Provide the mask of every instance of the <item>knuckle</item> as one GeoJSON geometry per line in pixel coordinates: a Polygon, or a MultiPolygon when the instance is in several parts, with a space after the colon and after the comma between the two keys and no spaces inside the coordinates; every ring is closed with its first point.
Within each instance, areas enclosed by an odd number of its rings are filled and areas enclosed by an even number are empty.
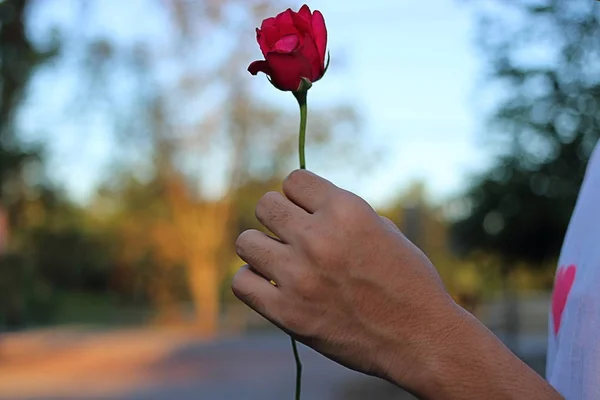
{"type": "Polygon", "coordinates": [[[246,266],[238,271],[234,276],[231,283],[231,288],[234,295],[240,300],[246,304],[253,309],[258,311],[260,310],[264,310],[264,304],[261,298],[252,290],[248,287],[246,278],[248,271],[247,272],[248,267],[246,266]]]}
{"type": "Polygon", "coordinates": [[[246,298],[249,292],[246,286],[246,281],[244,277],[248,266],[244,266],[233,276],[231,283],[231,288],[234,294],[240,299],[246,298]]]}
{"type": "Polygon", "coordinates": [[[294,288],[298,295],[305,300],[311,300],[318,291],[318,281],[315,277],[310,274],[306,273],[302,273],[296,272],[294,279],[294,288]]]}
{"type": "Polygon", "coordinates": [[[285,203],[285,200],[282,194],[278,192],[273,191],[265,194],[258,202],[255,212],[257,219],[262,222],[267,221],[274,223],[284,224],[291,219],[290,213],[285,203]]]}
{"type": "Polygon", "coordinates": [[[316,175],[305,170],[295,170],[284,179],[283,184],[283,190],[285,194],[297,191],[301,191],[311,193],[321,192],[325,187],[324,180],[316,175]]]}
{"type": "Polygon", "coordinates": [[[236,252],[239,256],[245,253],[251,241],[251,239],[254,233],[252,230],[247,230],[243,232],[237,237],[235,244],[236,252]]]}
{"type": "Polygon", "coordinates": [[[271,249],[261,244],[259,237],[263,235],[261,232],[254,230],[243,231],[236,241],[236,252],[241,258],[252,265],[253,267],[270,265],[274,263],[275,255],[271,249]]]}
{"type": "Polygon", "coordinates": [[[335,217],[350,222],[355,221],[361,217],[370,206],[361,198],[349,192],[343,191],[338,194],[338,197],[335,202],[335,206],[333,209],[333,213],[335,217]]]}
{"type": "Polygon", "coordinates": [[[245,268],[241,268],[233,277],[231,283],[231,288],[234,294],[239,297],[238,294],[241,293],[243,286],[243,281],[242,272],[245,268]]]}
{"type": "Polygon", "coordinates": [[[265,312],[265,308],[264,304],[262,300],[255,292],[249,291],[241,292],[238,298],[254,310],[262,314],[265,312]]]}
{"type": "Polygon", "coordinates": [[[271,208],[281,200],[280,196],[282,196],[277,192],[273,191],[269,191],[262,196],[257,203],[255,210],[256,215],[259,219],[263,215],[267,213],[271,208]]]}
{"type": "Polygon", "coordinates": [[[284,179],[283,183],[283,187],[286,188],[291,188],[297,185],[304,183],[309,178],[309,174],[304,170],[298,169],[292,172],[284,179]]]}
{"type": "Polygon", "coordinates": [[[268,204],[272,203],[273,202],[277,202],[281,200],[282,194],[277,191],[269,191],[262,196],[262,200],[268,204]]]}
{"type": "Polygon", "coordinates": [[[299,236],[305,240],[305,243],[309,242],[312,240],[318,240],[317,238],[320,236],[318,227],[314,223],[307,219],[306,219],[300,223],[299,230],[299,236]]]}
{"type": "Polygon", "coordinates": [[[316,234],[312,236],[309,236],[305,247],[308,251],[309,255],[315,264],[320,265],[330,265],[335,257],[335,250],[336,246],[331,246],[335,242],[335,238],[331,238],[331,236],[326,234],[316,234]]]}
{"type": "Polygon", "coordinates": [[[273,266],[275,263],[275,256],[270,249],[263,248],[257,249],[254,253],[253,260],[253,264],[258,268],[273,266]]]}

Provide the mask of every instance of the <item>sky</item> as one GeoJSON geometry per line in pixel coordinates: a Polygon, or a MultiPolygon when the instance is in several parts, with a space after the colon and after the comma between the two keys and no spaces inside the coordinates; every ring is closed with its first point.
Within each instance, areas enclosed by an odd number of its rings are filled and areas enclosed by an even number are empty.
{"type": "MultiPolygon", "coordinates": [[[[385,145],[386,153],[366,177],[358,177],[340,171],[319,171],[339,185],[358,194],[376,206],[383,206],[414,181],[424,180],[433,200],[438,201],[457,195],[464,188],[473,172],[483,169],[489,160],[489,153],[482,145],[483,116],[476,114],[476,85],[483,71],[474,44],[474,18],[471,8],[456,0],[438,0],[434,3],[409,0],[376,0],[362,1],[320,0],[309,5],[322,11],[327,22],[332,63],[327,77],[311,90],[311,107],[351,99],[361,116],[361,134],[376,146],[385,145]]],[[[102,174],[117,143],[108,142],[99,123],[88,126],[63,126],[60,140],[53,140],[50,144],[52,174],[66,186],[75,199],[85,200],[103,178],[102,174]]],[[[105,19],[113,23],[112,29],[122,35],[135,31],[150,35],[153,23],[147,21],[132,28],[130,20],[144,7],[141,0],[122,2],[112,0],[104,4],[119,5],[119,15],[105,19]]],[[[69,4],[74,2],[67,0],[46,7],[43,12],[53,12],[56,18],[70,19],[69,4]]],[[[38,107],[51,108],[62,94],[58,88],[52,92],[56,101],[38,107]]],[[[105,6],[102,12],[110,12],[114,7],[105,6]]],[[[283,8],[291,3],[282,1],[283,8]]]]}
{"type": "MultiPolygon", "coordinates": [[[[374,142],[387,142],[391,154],[370,176],[369,180],[354,181],[351,177],[339,176],[342,185],[358,193],[373,203],[384,203],[413,181],[423,179],[435,201],[458,194],[468,182],[470,174],[485,167],[488,156],[482,149],[482,116],[475,115],[474,96],[482,70],[474,45],[474,16],[467,6],[455,0],[438,0],[434,3],[405,0],[371,0],[366,2],[324,1],[318,4],[326,18],[330,34],[330,48],[333,55],[340,48],[346,58],[343,73],[352,83],[361,112],[364,117],[364,134],[371,136],[374,142]]],[[[339,89],[325,79],[318,95],[325,97],[339,89]]]]}

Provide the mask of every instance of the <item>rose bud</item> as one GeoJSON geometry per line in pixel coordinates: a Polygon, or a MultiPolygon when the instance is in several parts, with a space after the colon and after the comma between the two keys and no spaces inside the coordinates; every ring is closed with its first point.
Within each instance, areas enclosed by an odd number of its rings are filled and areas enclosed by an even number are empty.
{"type": "Polygon", "coordinates": [[[326,72],[325,58],[327,43],[327,31],[323,15],[318,11],[312,12],[307,5],[303,5],[297,13],[289,9],[272,18],[265,19],[262,23],[261,28],[256,30],[257,34],[257,41],[266,60],[255,61],[248,67],[248,71],[254,75],[263,72],[269,77],[272,84],[280,90],[296,92],[304,88],[309,88],[311,84],[319,80],[326,72]]]}

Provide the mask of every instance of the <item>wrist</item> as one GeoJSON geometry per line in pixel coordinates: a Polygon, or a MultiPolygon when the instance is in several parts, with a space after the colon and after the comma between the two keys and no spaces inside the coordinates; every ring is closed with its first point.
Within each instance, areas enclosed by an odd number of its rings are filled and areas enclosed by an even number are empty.
{"type": "Polygon", "coordinates": [[[455,341],[453,337],[460,336],[467,319],[466,312],[461,308],[448,296],[444,296],[441,300],[429,303],[432,306],[426,306],[419,310],[418,317],[406,323],[412,326],[412,334],[408,336],[396,337],[388,341],[379,352],[380,358],[385,364],[381,366],[384,373],[381,377],[421,398],[426,399],[429,392],[435,392],[445,385],[444,373],[448,360],[452,360],[451,352],[455,341]]]}
{"type": "MultiPolygon", "coordinates": [[[[413,347],[412,365],[403,365],[404,368],[392,367],[392,383],[404,388],[422,399],[448,399],[448,386],[452,384],[451,373],[458,373],[460,358],[456,357],[456,353],[464,352],[464,346],[460,341],[467,335],[471,335],[470,316],[467,312],[455,303],[452,299],[448,299],[447,306],[433,317],[430,316],[430,323],[422,328],[420,334],[422,339],[414,341],[420,345],[413,347]]],[[[399,363],[405,364],[403,360],[398,359],[399,363]]]]}
{"type": "MultiPolygon", "coordinates": [[[[434,323],[435,327],[430,328],[423,336],[421,348],[415,349],[412,366],[392,367],[390,376],[393,383],[408,390],[420,398],[428,400],[479,399],[563,399],[560,395],[542,378],[505,347],[492,333],[471,314],[453,302],[434,323]]],[[[405,360],[398,360],[401,364],[405,360]]]]}

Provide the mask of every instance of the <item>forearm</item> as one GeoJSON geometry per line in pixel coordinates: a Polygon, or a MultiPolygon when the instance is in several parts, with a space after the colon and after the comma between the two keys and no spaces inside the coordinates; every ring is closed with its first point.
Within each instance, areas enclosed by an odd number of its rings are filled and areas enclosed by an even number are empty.
{"type": "Polygon", "coordinates": [[[390,375],[395,383],[409,389],[420,398],[427,400],[512,399],[545,400],[564,399],[547,382],[505,347],[499,339],[470,314],[456,306],[456,315],[444,315],[444,320],[431,336],[426,349],[409,375],[395,377],[392,371],[390,375]]]}

